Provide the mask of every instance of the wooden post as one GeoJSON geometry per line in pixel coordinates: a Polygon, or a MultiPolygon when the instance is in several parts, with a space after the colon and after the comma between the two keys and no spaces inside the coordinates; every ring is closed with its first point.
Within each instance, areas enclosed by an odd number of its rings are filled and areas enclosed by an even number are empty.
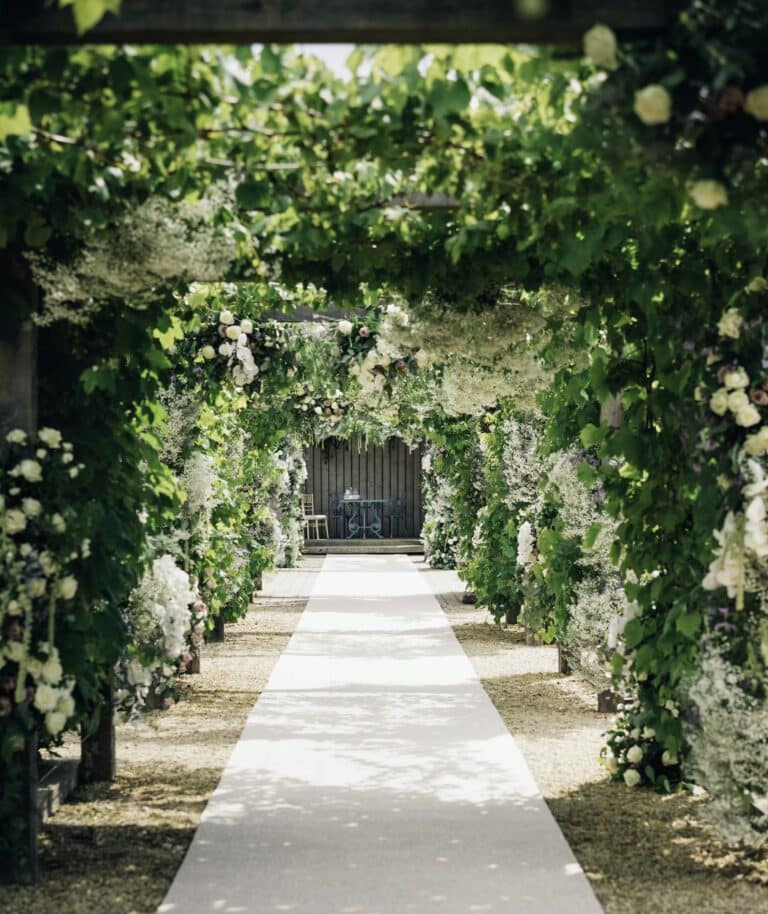
{"type": "Polygon", "coordinates": [[[618,709],[617,702],[617,696],[611,689],[607,689],[598,693],[597,698],[597,709],[599,713],[616,713],[618,709]]]}
{"type": "Polygon", "coordinates": [[[568,658],[562,647],[558,643],[557,647],[558,653],[558,672],[562,675],[570,675],[571,671],[570,662],[569,664],[568,658]]]}
{"type": "Polygon", "coordinates": [[[23,428],[30,435],[35,432],[37,425],[37,339],[36,328],[30,319],[22,321],[15,340],[9,341],[0,340],[0,433],[15,427],[23,428]]]}
{"type": "Polygon", "coordinates": [[[80,777],[81,783],[89,783],[114,780],[116,775],[116,756],[114,714],[114,690],[113,681],[110,674],[102,688],[102,699],[99,709],[99,719],[95,730],[89,734],[84,730],[81,737],[81,754],[80,777]]]}
{"type": "Polygon", "coordinates": [[[37,742],[37,732],[33,731],[27,735],[11,763],[15,768],[17,762],[22,772],[19,785],[20,789],[19,801],[15,810],[11,811],[3,823],[3,828],[7,829],[11,847],[6,851],[6,858],[0,870],[0,882],[27,885],[38,883],[39,869],[37,850],[37,839],[40,819],[37,796],[38,787],[37,742]]]}

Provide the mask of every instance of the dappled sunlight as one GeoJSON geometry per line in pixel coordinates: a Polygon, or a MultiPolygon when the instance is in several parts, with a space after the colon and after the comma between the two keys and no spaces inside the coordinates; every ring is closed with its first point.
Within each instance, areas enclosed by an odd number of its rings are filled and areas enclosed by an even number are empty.
{"type": "Polygon", "coordinates": [[[358,911],[372,914],[485,911],[502,914],[513,904],[532,914],[568,909],[569,914],[598,914],[600,909],[548,810],[518,748],[480,686],[476,674],[435,599],[407,559],[329,556],[305,613],[250,716],[219,785],[207,807],[193,845],[161,911],[287,911],[317,914],[358,911]]]}

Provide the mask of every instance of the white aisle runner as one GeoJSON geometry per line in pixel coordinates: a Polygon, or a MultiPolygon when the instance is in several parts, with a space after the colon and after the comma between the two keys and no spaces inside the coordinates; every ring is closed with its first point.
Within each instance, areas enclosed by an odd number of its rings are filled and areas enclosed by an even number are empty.
{"type": "Polygon", "coordinates": [[[310,602],[250,717],[205,813],[186,858],[160,911],[179,914],[295,912],[299,914],[502,914],[600,914],[601,909],[540,794],[517,746],[493,707],[424,577],[405,556],[328,556],[318,578],[310,602]]]}

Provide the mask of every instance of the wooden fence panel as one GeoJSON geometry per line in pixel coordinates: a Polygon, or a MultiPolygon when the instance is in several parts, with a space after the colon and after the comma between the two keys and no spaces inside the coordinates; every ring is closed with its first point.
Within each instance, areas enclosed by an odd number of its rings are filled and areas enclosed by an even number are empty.
{"type": "Polygon", "coordinates": [[[421,481],[421,453],[419,449],[411,450],[400,439],[391,438],[383,445],[362,445],[355,441],[343,441],[332,439],[307,448],[305,455],[308,471],[306,491],[314,495],[315,511],[329,516],[331,538],[341,538],[346,535],[338,523],[331,519],[331,493],[336,492],[341,496],[347,487],[355,487],[363,497],[383,499],[402,493],[405,499],[405,513],[398,529],[392,530],[388,515],[385,511],[383,535],[410,538],[420,537],[423,520],[421,481]]]}

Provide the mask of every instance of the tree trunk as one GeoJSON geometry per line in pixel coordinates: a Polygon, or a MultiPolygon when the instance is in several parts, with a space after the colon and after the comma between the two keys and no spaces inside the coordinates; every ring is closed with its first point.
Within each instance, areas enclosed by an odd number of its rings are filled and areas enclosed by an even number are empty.
{"type": "Polygon", "coordinates": [[[207,636],[207,640],[212,643],[220,643],[225,640],[224,619],[223,613],[219,612],[214,618],[214,626],[212,630],[208,631],[207,636]]]}
{"type": "Polygon", "coordinates": [[[570,663],[566,654],[560,645],[557,645],[558,653],[558,672],[562,675],[570,675],[571,671],[570,663]]]}
{"type": "Polygon", "coordinates": [[[81,755],[80,778],[81,783],[89,783],[114,780],[116,775],[116,760],[113,682],[111,676],[102,688],[102,701],[99,719],[96,729],[90,735],[84,732],[81,738],[81,755]]]}

